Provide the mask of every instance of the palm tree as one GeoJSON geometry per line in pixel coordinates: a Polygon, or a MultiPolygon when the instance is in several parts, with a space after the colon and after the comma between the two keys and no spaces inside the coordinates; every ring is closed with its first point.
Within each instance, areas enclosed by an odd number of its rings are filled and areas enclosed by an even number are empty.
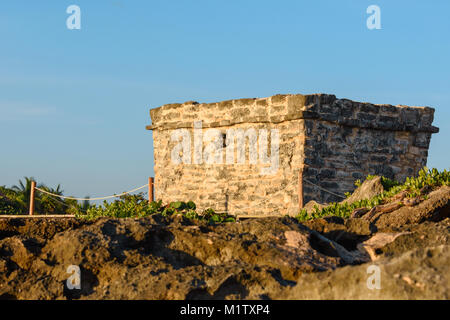
{"type": "MultiPolygon", "coordinates": [[[[40,212],[42,214],[64,213],[66,208],[63,200],[54,197],[46,194],[39,192],[35,194],[35,206],[36,212],[40,212]]],[[[31,182],[36,180],[32,177],[24,177],[24,180],[19,180],[19,184],[15,185],[11,188],[16,194],[16,200],[19,204],[22,210],[25,212],[28,210],[30,202],[31,186],[31,182]]],[[[63,195],[63,191],[59,183],[56,189],[48,187],[44,184],[40,183],[38,187],[50,193],[59,195],[63,195]]]]}
{"type": "Polygon", "coordinates": [[[10,189],[16,190],[14,191],[24,193],[32,191],[31,190],[31,182],[35,180],[33,177],[24,177],[25,181],[19,180],[19,185],[15,185],[10,189]]]}
{"type": "Polygon", "coordinates": [[[15,202],[16,196],[16,192],[3,186],[0,186],[0,214],[16,214],[21,211],[21,207],[20,209],[16,200],[15,202]]]}
{"type": "Polygon", "coordinates": [[[20,180],[18,185],[14,185],[11,189],[16,192],[16,199],[15,199],[19,204],[21,208],[25,211],[28,209],[30,201],[31,187],[31,182],[36,180],[32,177],[24,177],[24,181],[20,180]]]}
{"type": "MultiPolygon", "coordinates": [[[[90,202],[89,200],[85,200],[82,202],[81,209],[81,210],[86,211],[90,208],[90,202]]],[[[91,197],[87,196],[84,198],[88,199],[91,197]]]]}
{"type": "MultiPolygon", "coordinates": [[[[40,204],[40,208],[43,214],[47,214],[64,213],[68,205],[64,200],[53,196],[48,195],[42,192],[37,198],[40,204]]],[[[57,195],[63,195],[63,191],[59,183],[56,189],[55,189],[42,185],[40,188],[50,193],[57,195]]]]}
{"type": "MultiPolygon", "coordinates": [[[[90,207],[90,202],[87,200],[80,204],[75,200],[67,199],[63,199],[41,192],[37,192],[35,195],[35,211],[44,214],[56,214],[82,210],[85,211],[90,207]]],[[[29,206],[31,190],[31,182],[36,180],[32,177],[24,177],[24,179],[19,181],[18,185],[14,185],[11,189],[14,194],[14,200],[19,206],[21,211],[25,213],[28,210],[29,206]]],[[[63,191],[60,184],[55,188],[48,187],[44,184],[39,184],[38,187],[43,190],[56,195],[63,195],[63,191]]]]}

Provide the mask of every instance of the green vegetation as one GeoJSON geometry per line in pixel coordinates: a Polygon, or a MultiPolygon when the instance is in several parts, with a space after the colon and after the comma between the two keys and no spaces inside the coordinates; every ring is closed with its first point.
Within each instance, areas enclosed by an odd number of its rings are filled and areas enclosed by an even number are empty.
{"type": "MultiPolygon", "coordinates": [[[[35,192],[35,214],[70,214],[83,219],[95,219],[100,217],[123,218],[138,218],[158,214],[167,217],[175,215],[181,215],[189,219],[207,221],[212,224],[228,222],[234,222],[236,218],[224,213],[217,213],[212,209],[208,209],[202,212],[197,212],[195,203],[191,201],[186,203],[181,201],[173,202],[167,205],[162,205],[161,201],[149,203],[142,193],[134,195],[125,195],[114,201],[109,203],[105,200],[102,205],[91,205],[88,200],[81,203],[75,200],[57,198],[38,191],[35,192]]],[[[21,179],[18,185],[10,188],[0,186],[0,215],[13,215],[28,214],[31,189],[31,182],[35,179],[30,177],[25,177],[23,181],[21,179]]],[[[59,195],[63,195],[63,191],[60,185],[55,188],[51,188],[41,183],[38,187],[48,192],[59,195]]]]}
{"type": "MultiPolygon", "coordinates": [[[[13,215],[28,214],[31,189],[31,183],[34,179],[31,177],[24,177],[24,180],[19,180],[19,184],[8,188],[4,186],[0,186],[0,215],[13,215]]],[[[40,192],[35,192],[35,214],[73,214],[83,208],[83,206],[89,206],[89,203],[81,205],[80,206],[76,200],[64,200],[53,197],[40,192]]],[[[46,191],[54,194],[63,195],[63,191],[59,185],[55,188],[48,187],[43,184],[39,184],[38,187],[46,191]]]]}
{"type": "MultiPolygon", "coordinates": [[[[77,218],[94,219],[101,217],[122,218],[138,218],[153,215],[159,215],[166,217],[177,215],[181,215],[189,219],[206,221],[212,224],[236,221],[235,218],[225,213],[216,213],[212,208],[199,212],[196,207],[195,203],[191,201],[187,202],[178,201],[163,205],[161,201],[149,203],[142,194],[126,195],[112,202],[104,201],[102,205],[91,205],[88,200],[80,204],[74,200],[64,200],[52,197],[37,191],[35,199],[36,214],[74,214],[77,218]]],[[[446,170],[440,172],[436,169],[429,169],[425,167],[419,173],[417,177],[407,178],[403,184],[384,177],[381,180],[385,191],[372,198],[349,203],[333,203],[320,210],[317,205],[309,215],[303,208],[296,217],[299,222],[327,216],[349,217],[354,210],[360,208],[366,208],[370,209],[378,205],[386,203],[391,198],[398,193],[405,190],[409,198],[421,197],[425,198],[427,193],[436,188],[445,185],[450,186],[450,172],[446,170]]],[[[0,215],[28,214],[29,201],[32,178],[25,177],[24,181],[19,181],[18,185],[10,188],[0,187],[0,215]]],[[[54,189],[41,184],[38,187],[55,194],[62,195],[63,191],[59,185],[54,189]]],[[[372,179],[376,176],[369,175],[366,179],[372,179]]],[[[355,185],[360,186],[361,182],[356,180],[355,185]]]]}
{"type": "MultiPolygon", "coordinates": [[[[409,198],[420,197],[425,197],[428,192],[438,187],[446,185],[450,186],[450,172],[446,170],[440,172],[436,169],[429,169],[425,166],[419,173],[418,177],[411,177],[407,178],[404,184],[382,177],[381,181],[383,185],[384,192],[370,199],[361,200],[351,203],[332,203],[326,207],[321,209],[315,206],[313,211],[309,215],[304,208],[295,218],[300,222],[328,216],[336,216],[344,218],[349,217],[354,210],[360,208],[366,208],[370,209],[378,205],[386,203],[389,199],[398,193],[405,190],[409,198]]],[[[354,184],[358,187],[362,184],[358,179],[354,184]]],[[[372,179],[376,176],[369,175],[367,179],[372,179]]],[[[351,195],[347,193],[346,196],[351,195]]]]}
{"type": "Polygon", "coordinates": [[[79,211],[76,215],[77,217],[87,219],[95,219],[100,217],[123,218],[139,218],[157,214],[167,217],[177,215],[181,215],[192,220],[200,220],[207,221],[211,224],[236,221],[233,217],[223,213],[217,213],[212,209],[208,209],[199,214],[196,210],[196,206],[194,202],[190,201],[186,203],[181,201],[173,202],[167,205],[163,206],[161,201],[148,203],[148,200],[143,197],[143,194],[139,194],[135,195],[126,195],[121,197],[113,202],[109,203],[105,201],[102,206],[92,205],[85,212],[79,211]]]}
{"type": "MultiPolygon", "coordinates": [[[[392,180],[383,176],[381,178],[381,182],[385,190],[390,190],[392,187],[400,185],[400,183],[394,180],[392,180]]],[[[371,180],[377,177],[376,175],[371,175],[369,174],[366,178],[365,180],[371,180]]],[[[362,184],[362,183],[359,179],[354,182],[354,183],[356,187],[360,187],[362,184]]],[[[349,193],[344,194],[347,196],[347,195],[350,196],[351,194],[349,193]]]]}

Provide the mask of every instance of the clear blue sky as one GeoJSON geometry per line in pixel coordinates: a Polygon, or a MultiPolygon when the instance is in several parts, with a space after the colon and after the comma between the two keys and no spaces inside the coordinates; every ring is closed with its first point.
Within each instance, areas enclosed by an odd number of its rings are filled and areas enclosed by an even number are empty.
{"type": "Polygon", "coordinates": [[[144,128],[150,121],[148,109],[168,103],[192,100],[208,102],[237,98],[270,96],[279,93],[332,93],[339,97],[366,102],[431,106],[436,108],[434,124],[442,130],[432,138],[428,163],[429,167],[449,168],[450,148],[450,0],[418,1],[345,0],[293,1],[245,1],[181,0],[149,1],[99,0],[43,1],[6,0],[0,2],[0,132],[1,136],[0,185],[13,185],[24,176],[33,176],[51,186],[61,183],[66,194],[100,196],[121,192],[146,183],[148,176],[153,175],[152,135],[144,128]],[[68,30],[66,26],[66,9],[71,3],[81,7],[81,30],[68,30]],[[368,30],[366,26],[366,7],[376,3],[381,9],[381,30],[368,30]]]}

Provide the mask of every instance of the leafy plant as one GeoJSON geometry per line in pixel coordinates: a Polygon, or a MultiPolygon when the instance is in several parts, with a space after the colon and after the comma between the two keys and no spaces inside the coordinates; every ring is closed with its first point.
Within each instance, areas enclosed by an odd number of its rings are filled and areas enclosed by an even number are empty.
{"type": "MultiPolygon", "coordinates": [[[[17,215],[24,214],[28,214],[31,189],[31,184],[34,178],[30,177],[24,177],[18,184],[9,188],[4,186],[0,188],[0,214],[17,215]]],[[[90,206],[88,201],[80,205],[76,200],[64,199],[49,195],[39,191],[35,191],[35,214],[75,214],[80,211],[86,211],[90,206]]],[[[44,184],[39,184],[38,187],[39,188],[53,194],[59,195],[63,195],[63,191],[60,185],[55,188],[48,187],[44,184]]]]}
{"type": "MultiPolygon", "coordinates": [[[[161,201],[154,201],[149,203],[142,193],[133,195],[125,195],[112,202],[104,201],[102,205],[91,205],[88,200],[80,204],[76,200],[66,199],[65,200],[37,191],[35,194],[35,212],[39,214],[72,214],[79,218],[88,219],[95,219],[100,217],[123,218],[138,218],[158,214],[167,217],[174,215],[182,215],[187,218],[193,220],[201,220],[206,221],[212,224],[228,222],[233,222],[236,218],[224,213],[217,213],[212,209],[208,209],[200,213],[197,210],[196,204],[192,201],[185,202],[178,201],[163,205],[161,201]]],[[[10,215],[15,214],[26,214],[28,211],[31,188],[31,184],[34,178],[25,176],[24,180],[19,180],[19,184],[10,188],[0,187],[0,214],[10,215]]],[[[43,184],[39,184],[39,188],[53,194],[59,195],[63,195],[63,191],[60,185],[55,188],[50,188],[43,184]]]]}
{"type": "MultiPolygon", "coordinates": [[[[444,185],[449,186],[450,184],[450,172],[446,170],[440,172],[435,168],[431,170],[426,167],[420,170],[417,177],[408,177],[403,184],[385,177],[382,177],[381,181],[383,185],[384,191],[370,199],[365,199],[350,203],[330,203],[327,207],[320,209],[316,205],[310,214],[303,208],[296,217],[299,222],[329,216],[336,216],[344,218],[349,217],[354,210],[360,208],[365,208],[370,209],[385,202],[398,193],[405,190],[407,191],[407,197],[426,197],[427,190],[429,191],[433,189],[444,185]]],[[[361,185],[360,179],[355,182],[356,187],[361,185]]],[[[370,175],[366,178],[369,180],[374,178],[375,176],[370,175]]]]}
{"type": "Polygon", "coordinates": [[[125,218],[130,217],[144,217],[156,213],[161,207],[161,202],[153,202],[149,205],[147,199],[145,199],[142,193],[134,195],[125,195],[110,203],[106,201],[103,202],[103,206],[92,205],[84,212],[81,210],[75,213],[78,218],[93,219],[100,217],[125,218]]]}
{"type": "MultiPolygon", "coordinates": [[[[395,186],[399,185],[400,183],[396,181],[383,176],[381,178],[381,182],[385,190],[388,190],[395,186]]],[[[366,177],[365,181],[369,181],[372,180],[378,176],[374,175],[370,175],[370,174],[366,177]]],[[[359,179],[355,181],[354,184],[356,187],[360,187],[362,184],[361,180],[359,179]]]]}
{"type": "Polygon", "coordinates": [[[95,219],[100,217],[123,218],[128,218],[132,217],[137,218],[159,214],[164,217],[169,217],[175,215],[181,215],[192,220],[200,220],[207,221],[212,224],[236,221],[233,217],[223,213],[217,213],[212,209],[208,209],[201,213],[197,213],[195,203],[191,201],[188,202],[176,201],[163,206],[161,201],[156,202],[154,201],[149,204],[142,194],[137,195],[126,195],[115,201],[110,203],[105,201],[102,206],[93,205],[84,213],[81,211],[77,212],[76,216],[80,218],[89,219],[95,219]]]}

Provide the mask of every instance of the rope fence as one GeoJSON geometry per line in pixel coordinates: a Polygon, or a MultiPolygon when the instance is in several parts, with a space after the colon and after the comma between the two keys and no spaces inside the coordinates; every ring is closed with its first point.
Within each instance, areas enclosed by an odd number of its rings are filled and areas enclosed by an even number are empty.
{"type": "Polygon", "coordinates": [[[310,184],[315,186],[316,187],[321,190],[329,193],[338,197],[343,198],[341,199],[346,199],[346,197],[335,193],[328,190],[319,186],[319,185],[313,183],[308,180],[304,179],[304,181],[310,184]]]}
{"type": "MultiPolygon", "coordinates": [[[[83,198],[59,195],[59,194],[52,193],[36,186],[36,182],[34,181],[31,182],[30,204],[29,210],[29,214],[31,217],[34,213],[34,204],[35,190],[47,195],[55,198],[72,200],[81,201],[91,201],[104,200],[116,198],[141,190],[148,187],[148,191],[142,193],[148,195],[148,199],[149,203],[154,201],[154,178],[149,176],[148,183],[144,185],[122,193],[108,196],[89,198],[83,198]]],[[[303,178],[303,173],[301,170],[299,173],[299,188],[298,192],[299,198],[299,202],[298,204],[299,208],[303,208],[303,181],[318,188],[318,189],[343,199],[346,199],[346,197],[342,195],[335,193],[320,186],[308,180],[303,178]]],[[[248,206],[242,207],[232,204],[232,208],[235,210],[245,210],[253,208],[259,206],[263,205],[269,200],[267,199],[264,200],[259,202],[259,203],[248,206]]],[[[278,190],[276,193],[267,196],[274,196],[285,190],[278,190]]],[[[71,206],[61,201],[54,199],[58,202],[66,206],[70,207],[71,206]]],[[[288,209],[292,207],[292,205],[290,202],[288,209]]]]}
{"type": "MultiPolygon", "coordinates": [[[[70,208],[74,206],[72,205],[71,205],[59,200],[56,198],[54,199],[53,200],[62,205],[68,208],[70,208]]],[[[84,213],[88,213],[86,211],[80,208],[77,208],[77,210],[79,210],[84,213]]]]}
{"type": "MultiPolygon", "coordinates": [[[[154,199],[154,178],[149,176],[148,183],[144,185],[122,193],[108,196],[89,198],[82,198],[66,196],[61,195],[50,192],[36,186],[36,181],[31,181],[30,203],[29,210],[29,216],[34,216],[35,200],[35,192],[36,190],[40,192],[49,196],[63,200],[63,199],[81,201],[90,201],[105,200],[120,197],[137,191],[143,189],[147,187],[149,189],[142,194],[148,194],[148,200],[150,204],[154,199]]],[[[54,200],[59,203],[68,207],[70,207],[70,205],[56,199],[54,200]]]]}
{"type": "Polygon", "coordinates": [[[148,186],[148,184],[146,184],[142,186],[126,192],[120,193],[122,194],[93,198],[80,198],[64,196],[52,193],[49,192],[37,187],[35,187],[35,189],[41,192],[51,196],[56,197],[63,199],[75,200],[80,201],[90,201],[103,200],[110,199],[123,196],[124,195],[132,193],[136,191],[144,188],[148,186]]]}

